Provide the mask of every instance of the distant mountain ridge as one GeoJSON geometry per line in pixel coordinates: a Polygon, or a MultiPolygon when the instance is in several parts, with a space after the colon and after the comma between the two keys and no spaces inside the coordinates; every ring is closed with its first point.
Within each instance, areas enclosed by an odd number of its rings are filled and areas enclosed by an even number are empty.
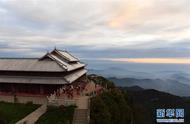
{"type": "Polygon", "coordinates": [[[127,70],[123,68],[111,67],[113,68],[101,69],[103,70],[93,69],[89,69],[89,74],[96,74],[106,77],[110,77],[125,78],[127,77],[141,79],[170,79],[178,81],[185,84],[189,84],[190,86],[190,74],[188,73],[183,72],[179,71],[166,71],[150,72],[146,72],[146,70],[144,71],[135,71],[127,70]]]}
{"type": "Polygon", "coordinates": [[[91,69],[87,70],[90,71],[87,73],[91,74],[95,74],[100,75],[106,77],[112,77],[123,78],[127,77],[138,78],[142,78],[151,77],[155,76],[149,73],[144,72],[140,72],[132,71],[120,68],[112,67],[112,68],[103,69],[101,70],[95,69],[91,69]]]}
{"type": "Polygon", "coordinates": [[[138,86],[132,86],[130,87],[119,87],[120,89],[130,91],[143,91],[144,89],[138,86]]]}
{"type": "Polygon", "coordinates": [[[103,76],[115,82],[117,86],[123,86],[121,87],[130,86],[128,87],[135,86],[139,86],[145,89],[155,89],[161,91],[167,92],[175,95],[184,96],[190,96],[190,74],[180,71],[166,71],[150,72],[146,72],[146,70],[142,72],[140,71],[134,71],[128,70],[124,68],[111,67],[111,68],[104,69],[100,70],[96,69],[89,69],[89,74],[95,74],[103,76]]]}
{"type": "Polygon", "coordinates": [[[175,80],[169,79],[164,80],[160,79],[144,79],[128,78],[118,78],[112,77],[108,79],[112,81],[118,86],[123,87],[128,87],[137,86],[141,87],[145,89],[155,89],[161,91],[162,91],[176,95],[181,96],[190,96],[190,85],[185,84],[175,80]]]}

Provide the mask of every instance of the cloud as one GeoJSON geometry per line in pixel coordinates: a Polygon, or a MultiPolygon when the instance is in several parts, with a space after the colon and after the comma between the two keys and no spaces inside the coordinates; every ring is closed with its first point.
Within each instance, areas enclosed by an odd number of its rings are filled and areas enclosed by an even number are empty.
{"type": "Polygon", "coordinates": [[[116,55],[110,55],[109,49],[114,49],[110,52],[113,53],[119,50],[123,52],[118,55],[123,57],[134,56],[138,57],[141,56],[152,57],[173,56],[188,56],[189,47],[181,43],[190,44],[190,15],[189,17],[190,9],[190,5],[189,0],[116,0],[91,0],[93,1],[85,0],[40,0],[0,0],[0,41],[4,42],[1,48],[5,47],[8,49],[18,51],[29,49],[34,53],[38,50],[45,51],[56,46],[63,48],[69,47],[73,52],[78,46],[82,54],[83,52],[88,57],[89,57],[82,49],[92,52],[98,52],[93,56],[101,57],[101,52],[104,51],[103,56],[118,56],[116,55]],[[169,53],[168,55],[164,55],[164,53],[169,53]]]}
{"type": "Polygon", "coordinates": [[[130,24],[135,26],[135,23],[138,27],[140,23],[141,24],[143,25],[150,24],[150,25],[154,23],[155,24],[160,25],[158,24],[165,25],[162,23],[169,24],[177,23],[180,24],[176,21],[171,21],[174,19],[180,20],[184,22],[185,21],[184,18],[188,19],[190,18],[186,15],[190,12],[189,5],[188,5],[190,2],[186,0],[179,1],[173,0],[129,0],[125,1],[125,0],[122,2],[120,2],[120,4],[113,8],[113,13],[115,14],[111,20],[110,21],[111,25],[113,23],[118,24],[115,26],[117,29],[117,25],[121,28],[127,26],[125,25],[130,25],[130,24]]]}

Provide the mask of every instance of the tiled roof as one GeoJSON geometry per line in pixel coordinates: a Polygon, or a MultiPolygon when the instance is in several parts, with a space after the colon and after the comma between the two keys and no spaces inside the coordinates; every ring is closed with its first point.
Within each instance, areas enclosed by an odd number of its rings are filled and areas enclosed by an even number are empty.
{"type": "Polygon", "coordinates": [[[7,59],[9,58],[0,59],[0,71],[13,71],[40,72],[57,72],[64,73],[63,75],[65,76],[61,77],[52,77],[32,76],[16,76],[9,75],[5,76],[0,74],[0,82],[3,83],[18,83],[45,84],[59,84],[72,83],[83,75],[88,71],[84,69],[85,65],[86,64],[81,63],[78,59],[71,55],[70,53],[58,50],[55,50],[50,53],[48,53],[41,58],[35,58],[31,59],[23,58],[7,59]],[[58,54],[53,54],[53,52],[55,52],[58,54]]]}

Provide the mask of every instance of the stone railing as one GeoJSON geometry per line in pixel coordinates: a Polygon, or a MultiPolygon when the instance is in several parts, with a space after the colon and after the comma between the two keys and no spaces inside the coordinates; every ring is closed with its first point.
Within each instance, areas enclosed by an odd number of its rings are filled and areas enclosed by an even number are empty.
{"type": "Polygon", "coordinates": [[[65,106],[76,105],[76,99],[63,99],[57,98],[48,102],[48,105],[58,106],[63,105],[65,106]]]}

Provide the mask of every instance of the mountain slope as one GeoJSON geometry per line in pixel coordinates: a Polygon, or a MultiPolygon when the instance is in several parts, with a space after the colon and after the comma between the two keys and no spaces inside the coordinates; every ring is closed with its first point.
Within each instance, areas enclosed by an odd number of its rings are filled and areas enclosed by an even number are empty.
{"type": "MultiPolygon", "coordinates": [[[[190,99],[173,95],[171,94],[151,89],[147,90],[145,90],[139,86],[125,87],[116,87],[114,86],[106,90],[101,94],[91,98],[91,106],[90,104],[91,110],[91,119],[90,124],[156,124],[155,119],[156,121],[156,109],[161,108],[167,109],[168,108],[181,108],[185,109],[185,123],[183,124],[190,124],[190,117],[189,119],[190,111],[190,99]]],[[[94,75],[92,75],[88,77],[90,77],[94,82],[104,86],[105,85],[109,85],[110,81],[103,77],[94,75]]],[[[135,81],[139,82],[138,80],[135,81]]]]}
{"type": "Polygon", "coordinates": [[[185,124],[189,124],[190,122],[190,117],[189,119],[190,111],[190,100],[188,100],[182,97],[177,96],[151,89],[150,90],[146,90],[134,91],[132,90],[128,87],[124,88],[121,89],[127,91],[126,94],[127,95],[129,100],[127,101],[131,101],[130,103],[134,112],[134,123],[137,124],[141,123],[142,124],[146,124],[150,123],[152,124],[156,124],[156,109],[161,108],[167,109],[168,108],[181,108],[185,109],[185,124]]]}

